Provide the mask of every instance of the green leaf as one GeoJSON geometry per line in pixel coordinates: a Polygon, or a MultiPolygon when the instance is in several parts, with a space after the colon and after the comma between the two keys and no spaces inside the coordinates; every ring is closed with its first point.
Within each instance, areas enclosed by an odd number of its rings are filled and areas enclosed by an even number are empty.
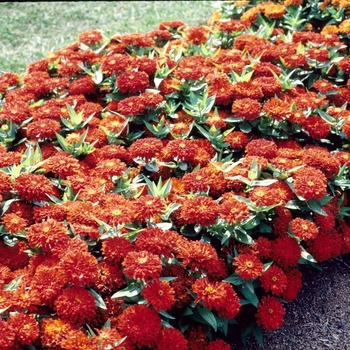
{"type": "Polygon", "coordinates": [[[244,296],[246,299],[246,300],[250,302],[250,304],[255,305],[253,306],[257,307],[259,301],[255,293],[253,291],[252,293],[249,287],[244,284],[242,285],[237,286],[237,287],[244,296]]]}
{"type": "Polygon", "coordinates": [[[231,274],[230,276],[223,280],[223,282],[232,283],[230,284],[236,285],[240,285],[244,283],[244,280],[236,273],[231,274]]]}
{"type": "Polygon", "coordinates": [[[130,298],[139,295],[142,289],[137,285],[135,283],[131,283],[130,285],[122,290],[119,291],[112,295],[111,299],[118,298],[126,297],[130,298]]]}
{"type": "Polygon", "coordinates": [[[164,310],[160,309],[159,314],[169,319],[174,319],[176,318],[166,312],[164,310]]]}
{"type": "Polygon", "coordinates": [[[321,207],[319,203],[316,199],[312,199],[308,201],[306,201],[307,206],[314,212],[318,214],[323,216],[327,216],[327,214],[321,207]]]}
{"type": "Polygon", "coordinates": [[[197,310],[199,314],[206,322],[208,324],[213,328],[216,333],[217,330],[217,321],[215,316],[207,307],[203,307],[198,304],[197,305],[196,310],[197,310]]]}
{"type": "Polygon", "coordinates": [[[242,243],[247,244],[254,244],[254,241],[248,234],[241,231],[235,231],[234,236],[235,239],[242,243]]]}
{"type": "Polygon", "coordinates": [[[4,286],[3,290],[8,291],[13,291],[17,290],[21,282],[22,276],[20,276],[16,278],[4,286]]]}
{"type": "Polygon", "coordinates": [[[92,289],[91,288],[87,288],[88,292],[90,292],[95,298],[95,302],[96,304],[99,308],[107,310],[107,307],[102,297],[92,289]]]}

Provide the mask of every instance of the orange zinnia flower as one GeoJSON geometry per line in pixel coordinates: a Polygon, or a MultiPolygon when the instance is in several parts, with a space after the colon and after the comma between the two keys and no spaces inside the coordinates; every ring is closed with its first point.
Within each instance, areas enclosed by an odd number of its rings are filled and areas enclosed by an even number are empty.
{"type": "Polygon", "coordinates": [[[234,258],[234,262],[232,264],[236,269],[235,271],[242,279],[247,280],[254,279],[262,275],[263,271],[263,264],[255,255],[246,253],[241,253],[234,258]]]}

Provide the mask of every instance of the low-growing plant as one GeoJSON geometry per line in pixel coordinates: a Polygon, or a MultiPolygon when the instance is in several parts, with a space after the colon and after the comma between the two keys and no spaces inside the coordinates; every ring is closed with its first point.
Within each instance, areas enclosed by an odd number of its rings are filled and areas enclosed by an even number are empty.
{"type": "Polygon", "coordinates": [[[29,65],[24,76],[8,72],[0,76],[1,109],[0,114],[0,192],[2,204],[0,254],[0,305],[1,349],[27,348],[92,349],[229,349],[230,333],[240,331],[244,343],[252,335],[263,345],[262,330],[274,331],[283,324],[285,303],[295,300],[302,286],[301,265],[319,268],[319,263],[350,253],[349,191],[350,183],[350,112],[348,108],[350,64],[348,46],[350,28],[347,3],[287,0],[283,2],[239,1],[214,2],[217,9],[206,25],[188,27],[181,20],[160,22],[158,28],[149,32],[106,37],[99,29],[82,32],[75,43],[29,65]]]}

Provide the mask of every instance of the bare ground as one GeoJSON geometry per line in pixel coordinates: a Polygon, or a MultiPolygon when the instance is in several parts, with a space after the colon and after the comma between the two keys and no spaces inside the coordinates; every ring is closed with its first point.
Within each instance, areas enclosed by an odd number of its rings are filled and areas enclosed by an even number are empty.
{"type": "Polygon", "coordinates": [[[349,255],[339,259],[334,259],[321,264],[322,272],[312,267],[303,267],[303,287],[296,300],[285,305],[286,312],[284,322],[281,328],[276,331],[268,332],[263,332],[264,340],[264,347],[262,347],[252,338],[249,339],[246,345],[242,343],[239,336],[234,335],[230,341],[232,350],[325,350],[350,350],[350,257],[349,255]]]}

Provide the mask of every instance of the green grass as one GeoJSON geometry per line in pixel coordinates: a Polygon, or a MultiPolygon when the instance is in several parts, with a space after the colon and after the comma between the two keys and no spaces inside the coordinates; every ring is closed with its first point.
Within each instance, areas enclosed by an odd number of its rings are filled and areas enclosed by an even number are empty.
{"type": "Polygon", "coordinates": [[[110,34],[143,33],[157,28],[159,22],[165,20],[181,20],[189,26],[204,24],[214,10],[211,1],[136,1],[92,2],[88,1],[80,2],[66,2],[52,1],[50,2],[5,2],[0,4],[0,72],[9,71],[21,74],[25,72],[26,66],[30,63],[44,58],[48,52],[60,49],[76,41],[78,34],[87,30],[98,29],[110,34]]]}

